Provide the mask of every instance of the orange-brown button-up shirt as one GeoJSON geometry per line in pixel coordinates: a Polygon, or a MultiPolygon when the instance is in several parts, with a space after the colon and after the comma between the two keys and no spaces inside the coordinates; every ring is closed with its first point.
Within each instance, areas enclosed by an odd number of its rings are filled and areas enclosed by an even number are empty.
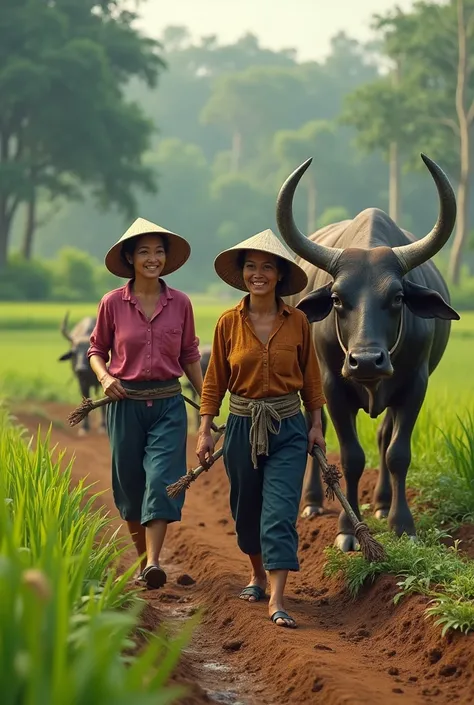
{"type": "Polygon", "coordinates": [[[281,396],[299,391],[303,402],[308,413],[325,405],[319,366],[311,336],[310,325],[304,313],[280,300],[276,324],[265,346],[256,335],[248,315],[248,294],[238,305],[222,314],[216,325],[211,355],[202,390],[200,410],[201,415],[217,416],[226,391],[251,399],[281,396]]]}

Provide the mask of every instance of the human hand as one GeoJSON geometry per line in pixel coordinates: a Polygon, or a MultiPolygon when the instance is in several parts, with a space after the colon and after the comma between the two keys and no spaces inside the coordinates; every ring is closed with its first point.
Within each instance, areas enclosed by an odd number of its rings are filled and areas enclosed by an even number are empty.
{"type": "Polygon", "coordinates": [[[126,393],[120,381],[108,373],[106,373],[99,381],[106,396],[115,401],[126,398],[126,393]]]}
{"type": "Polygon", "coordinates": [[[196,450],[196,454],[199,460],[201,466],[207,469],[214,463],[212,456],[215,446],[214,440],[210,432],[199,432],[196,450]]]}
{"type": "Polygon", "coordinates": [[[311,454],[313,450],[314,445],[318,445],[325,454],[326,452],[326,445],[324,437],[322,430],[322,426],[318,425],[311,427],[308,433],[308,453],[311,454]]]}

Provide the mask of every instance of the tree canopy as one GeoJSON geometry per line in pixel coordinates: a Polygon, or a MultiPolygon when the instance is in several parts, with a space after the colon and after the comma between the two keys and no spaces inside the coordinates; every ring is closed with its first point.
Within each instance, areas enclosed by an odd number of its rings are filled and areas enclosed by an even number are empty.
{"type": "Polygon", "coordinates": [[[156,86],[159,73],[164,67],[157,42],[141,36],[133,27],[135,15],[125,9],[125,3],[94,0],[57,0],[53,3],[45,3],[40,0],[2,0],[0,19],[0,97],[2,108],[0,114],[0,268],[5,262],[12,223],[20,205],[27,204],[29,208],[24,245],[25,255],[30,254],[38,196],[78,198],[85,183],[96,204],[102,207],[114,203],[130,217],[135,207],[134,187],[149,191],[156,190],[154,172],[141,162],[154,127],[138,104],[127,99],[122,89],[131,76],[137,76],[150,87],[156,86]]]}

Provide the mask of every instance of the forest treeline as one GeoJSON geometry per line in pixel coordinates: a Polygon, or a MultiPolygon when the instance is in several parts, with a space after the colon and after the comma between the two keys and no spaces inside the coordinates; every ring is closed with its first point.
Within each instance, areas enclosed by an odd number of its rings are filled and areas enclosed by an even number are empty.
{"type": "MultiPolygon", "coordinates": [[[[392,12],[374,19],[375,41],[364,45],[343,33],[333,37],[328,57],[322,62],[299,62],[295,50],[269,51],[251,33],[226,46],[213,35],[193,42],[186,27],[168,27],[158,41],[146,40],[133,28],[133,15],[116,2],[114,13],[93,0],[60,0],[46,11],[42,3],[2,0],[9,8],[10,21],[0,25],[0,94],[7,97],[0,110],[0,140],[9,147],[0,151],[0,268],[11,255],[0,285],[1,298],[32,298],[40,294],[25,294],[21,278],[46,271],[41,260],[55,258],[62,248],[66,248],[53,266],[64,271],[55,290],[67,288],[65,263],[89,255],[92,268],[101,266],[105,252],[138,214],[186,236],[193,248],[190,264],[170,277],[170,282],[190,292],[219,288],[212,261],[221,249],[275,224],[275,198],[285,177],[308,156],[314,158],[295,198],[296,220],[306,233],[330,222],[350,217],[370,205],[384,208],[403,227],[421,238],[433,225],[438,212],[435,185],[419,157],[421,151],[436,159],[448,173],[457,192],[459,212],[456,233],[438,261],[457,296],[469,297],[471,251],[470,224],[472,220],[470,144],[474,114],[474,84],[471,78],[474,0],[452,0],[442,3],[417,2],[409,13],[392,12]],[[42,23],[41,42],[20,56],[15,54],[34,20],[42,23]],[[68,84],[66,92],[51,55],[53,48],[68,84]],[[17,43],[1,42],[10,25],[17,43]],[[76,10],[74,27],[68,13],[76,10]]],[[[112,283],[109,278],[95,275],[94,296],[112,283]]]]}

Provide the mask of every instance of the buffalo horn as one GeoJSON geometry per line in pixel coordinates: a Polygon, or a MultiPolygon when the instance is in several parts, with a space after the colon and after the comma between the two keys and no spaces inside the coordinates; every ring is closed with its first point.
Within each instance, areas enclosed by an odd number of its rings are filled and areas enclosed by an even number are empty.
{"type": "Polygon", "coordinates": [[[317,244],[309,239],[299,230],[294,221],[293,214],[293,199],[296,188],[302,176],[312,162],[311,158],[299,166],[286,180],[282,186],[277,198],[276,215],[277,226],[282,237],[290,248],[302,258],[323,270],[331,274],[335,264],[343,250],[317,244]]]}
{"type": "Polygon", "coordinates": [[[427,235],[413,243],[393,248],[393,251],[400,261],[404,274],[432,258],[447,242],[453,230],[456,218],[456,198],[448,178],[441,168],[432,160],[425,155],[421,154],[422,159],[433,177],[439,195],[439,212],[437,221],[433,229],[427,235]]]}
{"type": "Polygon", "coordinates": [[[72,342],[72,338],[68,332],[67,328],[69,313],[68,311],[65,315],[64,319],[61,326],[61,332],[66,339],[71,342],[72,342]]]}

